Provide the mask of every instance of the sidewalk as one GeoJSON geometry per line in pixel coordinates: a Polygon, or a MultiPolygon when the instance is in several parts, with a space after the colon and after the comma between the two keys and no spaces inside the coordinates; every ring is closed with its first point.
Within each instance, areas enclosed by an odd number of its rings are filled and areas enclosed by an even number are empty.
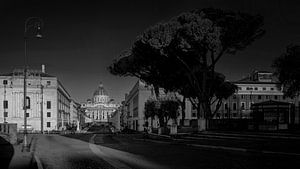
{"type": "Polygon", "coordinates": [[[37,166],[34,159],[34,155],[32,151],[28,152],[24,151],[22,153],[22,144],[18,144],[20,145],[13,145],[14,150],[14,154],[10,163],[9,168],[10,169],[37,169],[37,166]]]}
{"type": "Polygon", "coordinates": [[[22,151],[22,144],[18,144],[14,145],[10,144],[7,140],[2,137],[4,136],[0,136],[0,147],[1,151],[0,152],[1,164],[1,168],[18,169],[37,169],[35,161],[33,157],[33,153],[32,151],[28,152],[22,151]]]}

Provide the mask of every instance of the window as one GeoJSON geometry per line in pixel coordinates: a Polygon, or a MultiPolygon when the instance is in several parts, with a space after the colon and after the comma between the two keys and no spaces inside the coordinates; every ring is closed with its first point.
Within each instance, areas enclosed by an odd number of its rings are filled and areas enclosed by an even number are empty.
{"type": "Polygon", "coordinates": [[[8,81],[7,83],[7,80],[3,80],[3,85],[7,85],[8,81]]]}
{"type": "Polygon", "coordinates": [[[47,109],[51,109],[51,101],[47,101],[47,109]]]}
{"type": "Polygon", "coordinates": [[[250,102],[249,105],[250,110],[251,108],[254,103],[255,102],[250,102]]]}
{"type": "Polygon", "coordinates": [[[243,95],[241,95],[241,99],[244,99],[246,97],[243,95]]]}
{"type": "Polygon", "coordinates": [[[47,127],[51,127],[51,122],[47,122],[47,127]]]}
{"type": "Polygon", "coordinates": [[[233,95],[233,99],[236,99],[236,95],[233,95]]]}
{"type": "Polygon", "coordinates": [[[286,121],[286,114],[285,116],[284,112],[280,112],[279,114],[278,121],[279,119],[279,123],[286,123],[287,119],[286,121]]]}
{"type": "Polygon", "coordinates": [[[51,85],[51,81],[47,81],[47,85],[51,85]]]}
{"type": "Polygon", "coordinates": [[[227,110],[228,110],[228,104],[226,103],[224,103],[224,109],[227,110]]]}
{"type": "Polygon", "coordinates": [[[266,87],[263,87],[263,90],[266,90],[266,87]]]}
{"type": "Polygon", "coordinates": [[[260,100],[261,99],[261,95],[258,95],[258,99],[260,100]]]}
{"type": "Polygon", "coordinates": [[[277,94],[276,96],[275,94],[274,99],[277,100],[278,98],[277,94]]]}
{"type": "Polygon", "coordinates": [[[26,109],[30,109],[30,97],[27,96],[26,99],[26,109]]]}
{"type": "Polygon", "coordinates": [[[133,117],[138,117],[138,107],[135,107],[133,110],[133,117]]]}
{"type": "Polygon", "coordinates": [[[51,117],[51,112],[47,112],[47,117],[51,117]]]}
{"type": "Polygon", "coordinates": [[[241,102],[241,110],[244,110],[245,108],[245,102],[241,102]]]}
{"type": "Polygon", "coordinates": [[[269,89],[273,91],[275,89],[272,87],[269,89]]]}
{"type": "Polygon", "coordinates": [[[266,99],[270,99],[270,96],[266,95],[266,99]]]}
{"type": "Polygon", "coordinates": [[[233,110],[237,110],[237,104],[235,103],[233,103],[233,110]]]}
{"type": "Polygon", "coordinates": [[[192,112],[192,117],[196,117],[196,112],[192,112]]]}
{"type": "Polygon", "coordinates": [[[238,87],[238,90],[242,90],[242,87],[238,87]]]}
{"type": "Polygon", "coordinates": [[[9,101],[5,100],[4,99],[3,104],[4,109],[7,109],[8,107],[8,102],[9,101]]]}
{"type": "Polygon", "coordinates": [[[258,90],[257,86],[256,88],[255,86],[254,90],[258,90]]]}
{"type": "Polygon", "coordinates": [[[29,113],[26,113],[26,117],[29,117],[29,113]]]}
{"type": "Polygon", "coordinates": [[[4,112],[4,117],[8,117],[8,112],[4,112]]]}

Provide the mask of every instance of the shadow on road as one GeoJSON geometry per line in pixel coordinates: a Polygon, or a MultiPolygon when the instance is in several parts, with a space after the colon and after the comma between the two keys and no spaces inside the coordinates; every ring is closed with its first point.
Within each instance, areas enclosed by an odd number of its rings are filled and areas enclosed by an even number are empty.
{"type": "Polygon", "coordinates": [[[10,161],[11,161],[14,154],[14,149],[12,144],[11,144],[6,140],[2,137],[0,135],[0,148],[1,152],[0,150],[1,167],[3,169],[5,169],[9,167],[10,161]]]}

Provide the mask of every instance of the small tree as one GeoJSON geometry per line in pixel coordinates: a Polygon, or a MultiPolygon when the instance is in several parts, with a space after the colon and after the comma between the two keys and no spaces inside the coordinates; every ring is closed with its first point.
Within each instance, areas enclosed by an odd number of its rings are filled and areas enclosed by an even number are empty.
{"type": "Polygon", "coordinates": [[[166,127],[169,120],[172,119],[176,121],[177,118],[179,114],[179,108],[180,104],[178,100],[171,100],[163,98],[164,99],[160,98],[159,100],[147,100],[145,104],[145,111],[144,109],[145,117],[146,119],[151,118],[151,126],[153,126],[153,120],[155,117],[155,116],[159,119],[159,123],[161,127],[166,127]]]}
{"type": "Polygon", "coordinates": [[[157,114],[158,109],[156,107],[156,102],[158,101],[154,100],[147,100],[145,103],[145,108],[144,112],[145,116],[146,119],[150,118],[151,120],[151,127],[153,127],[153,119],[154,119],[156,114],[157,114]]]}
{"type": "Polygon", "coordinates": [[[177,118],[179,114],[179,109],[180,103],[176,100],[162,100],[161,102],[159,114],[157,114],[160,120],[160,124],[164,124],[161,126],[166,127],[169,120],[172,119],[176,121],[177,118]]]}
{"type": "Polygon", "coordinates": [[[300,46],[294,45],[289,45],[286,50],[286,52],[279,57],[274,60],[272,66],[275,70],[275,73],[274,73],[277,77],[280,83],[279,88],[283,87],[283,90],[284,96],[293,98],[300,95],[300,90],[300,46]]]}

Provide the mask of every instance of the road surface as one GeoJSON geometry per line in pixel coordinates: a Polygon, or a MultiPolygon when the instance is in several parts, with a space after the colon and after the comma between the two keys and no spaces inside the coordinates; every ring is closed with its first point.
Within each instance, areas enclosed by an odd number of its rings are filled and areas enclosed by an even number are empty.
{"type": "MultiPolygon", "coordinates": [[[[82,135],[70,135],[67,137],[58,135],[34,135],[33,140],[32,149],[42,168],[55,169],[66,169],[103,168],[140,169],[194,169],[202,168],[205,169],[266,169],[273,168],[271,169],[293,168],[293,166],[300,166],[300,156],[291,154],[268,154],[259,152],[237,151],[234,149],[222,149],[199,146],[190,146],[175,142],[151,140],[145,140],[139,135],[121,135],[99,134],[86,134],[82,135]],[[76,139],[68,137],[74,137],[78,139],[76,139]]],[[[211,140],[205,139],[207,143],[215,141],[215,138],[211,140]]],[[[232,143],[231,147],[235,147],[232,143]]],[[[201,144],[206,143],[201,141],[201,144]]]]}
{"type": "Polygon", "coordinates": [[[33,143],[32,148],[36,157],[41,164],[44,169],[84,169],[82,168],[91,169],[109,169],[114,168],[102,159],[98,157],[95,153],[93,153],[89,147],[89,143],[74,139],[68,138],[58,135],[33,135],[33,143]]]}

